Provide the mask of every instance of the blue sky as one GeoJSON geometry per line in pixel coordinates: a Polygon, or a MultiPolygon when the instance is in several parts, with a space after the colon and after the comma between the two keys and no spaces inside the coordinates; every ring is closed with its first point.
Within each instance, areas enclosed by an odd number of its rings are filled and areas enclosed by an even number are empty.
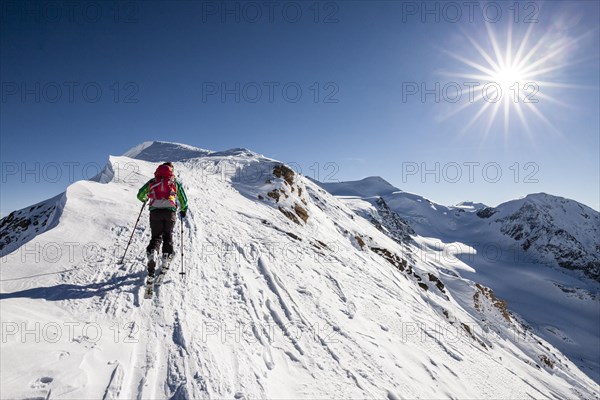
{"type": "Polygon", "coordinates": [[[201,1],[97,2],[61,2],[3,1],[0,27],[1,133],[2,184],[0,211],[2,216],[62,192],[71,181],[93,175],[107,160],[108,155],[119,155],[144,140],[176,141],[214,150],[244,147],[300,167],[305,175],[322,179],[354,180],[373,175],[380,175],[398,187],[448,205],[467,199],[493,205],[537,191],[572,198],[599,210],[599,11],[598,2],[491,2],[469,9],[464,3],[422,2],[375,1],[250,3],[201,1]],[[535,52],[518,69],[520,91],[528,68],[527,82],[537,84],[529,93],[538,103],[508,102],[509,122],[504,122],[504,105],[492,120],[494,102],[468,100],[466,82],[486,83],[477,66],[487,64],[478,47],[497,62],[489,31],[496,37],[505,68],[512,71],[507,55],[514,59],[526,31],[531,30],[521,58],[535,47],[535,52]],[[508,27],[512,30],[512,48],[506,52],[508,27]],[[468,124],[488,102],[486,109],[472,125],[468,124]],[[461,99],[455,103],[456,85],[461,89],[461,99]],[[421,98],[423,88],[431,91],[421,98]]]}

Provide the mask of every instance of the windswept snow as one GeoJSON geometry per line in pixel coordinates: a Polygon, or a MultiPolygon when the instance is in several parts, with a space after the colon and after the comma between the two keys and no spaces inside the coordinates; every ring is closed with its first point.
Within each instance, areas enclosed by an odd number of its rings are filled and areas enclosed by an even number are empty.
{"type": "Polygon", "coordinates": [[[204,156],[210,154],[211,151],[202,149],[184,144],[158,141],[148,141],[134,147],[123,154],[124,157],[135,158],[141,160],[152,162],[181,161],[187,159],[204,156]]]}
{"type": "MultiPolygon", "coordinates": [[[[420,249],[418,256],[421,260],[440,259],[461,277],[485,284],[507,301],[509,308],[523,317],[532,330],[558,348],[596,382],[600,382],[600,286],[598,279],[600,268],[600,213],[575,201],[542,193],[533,194],[501,204],[494,208],[471,202],[449,207],[434,203],[418,195],[399,191],[381,195],[390,208],[405,220],[418,235],[414,238],[420,249]],[[439,253],[431,252],[437,248],[439,253]]],[[[338,198],[359,214],[374,201],[371,193],[363,198],[346,199],[343,195],[338,198]]],[[[338,184],[330,184],[328,188],[337,195],[338,184]]]]}
{"type": "MultiPolygon", "coordinates": [[[[154,300],[143,300],[144,249],[150,236],[146,210],[135,232],[131,229],[142,204],[135,197],[138,188],[152,175],[157,163],[144,160],[150,145],[125,157],[111,157],[105,180],[78,182],[68,188],[59,224],[1,258],[2,344],[0,398],[178,398],[530,398],[598,398],[598,386],[550,342],[527,330],[526,322],[488,288],[460,275],[474,269],[460,256],[472,248],[457,242],[453,262],[443,258],[448,251],[422,237],[415,243],[400,243],[344,203],[304,177],[291,173],[277,162],[244,150],[204,154],[189,159],[188,152],[155,155],[155,160],[177,160],[175,170],[185,186],[190,206],[182,243],[178,224],[176,244],[184,249],[184,260],[178,256],[154,300]],[[124,265],[116,265],[132,232],[134,239],[124,265]],[[182,260],[186,276],[178,275],[182,260]],[[427,258],[420,254],[428,241],[427,258]]],[[[388,214],[387,226],[404,226],[393,215],[388,214]]],[[[371,203],[362,209],[378,211],[371,203]]]]}
{"type": "Polygon", "coordinates": [[[378,196],[395,192],[400,190],[380,177],[376,176],[372,176],[356,181],[333,183],[328,183],[314,182],[331,193],[338,196],[357,196],[361,197],[378,196]]]}

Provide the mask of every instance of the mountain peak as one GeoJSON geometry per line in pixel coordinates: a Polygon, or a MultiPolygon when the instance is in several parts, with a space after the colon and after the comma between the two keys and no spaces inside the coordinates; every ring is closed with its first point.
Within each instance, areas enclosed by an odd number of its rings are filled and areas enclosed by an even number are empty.
{"type": "Polygon", "coordinates": [[[379,176],[370,176],[357,181],[333,182],[315,182],[320,186],[332,194],[338,196],[350,196],[367,197],[380,196],[400,191],[400,190],[381,177],[379,176]]]}
{"type": "Polygon", "coordinates": [[[360,180],[360,182],[369,182],[380,183],[385,184],[391,186],[391,184],[383,178],[380,176],[369,176],[360,180]]]}
{"type": "Polygon", "coordinates": [[[455,208],[474,211],[488,207],[486,204],[478,202],[470,201],[463,201],[453,206],[452,208],[455,208]]]}
{"type": "Polygon", "coordinates": [[[250,157],[259,156],[259,154],[249,149],[245,148],[232,148],[227,150],[215,152],[210,153],[210,156],[245,156],[250,157]]]}
{"type": "Polygon", "coordinates": [[[581,209],[588,213],[597,212],[597,211],[586,205],[575,200],[555,195],[542,192],[533,193],[504,202],[494,208],[509,210],[510,212],[514,212],[525,204],[529,204],[530,206],[548,208],[546,207],[572,208],[581,209]]]}
{"type": "Polygon", "coordinates": [[[528,194],[523,198],[526,200],[534,201],[538,202],[559,201],[565,201],[570,200],[563,197],[550,194],[543,192],[537,192],[539,193],[534,193],[528,194]]]}
{"type": "Polygon", "coordinates": [[[179,143],[160,141],[146,141],[132,148],[123,154],[123,156],[150,162],[181,161],[186,159],[200,157],[208,155],[214,152],[189,145],[179,143]]]}

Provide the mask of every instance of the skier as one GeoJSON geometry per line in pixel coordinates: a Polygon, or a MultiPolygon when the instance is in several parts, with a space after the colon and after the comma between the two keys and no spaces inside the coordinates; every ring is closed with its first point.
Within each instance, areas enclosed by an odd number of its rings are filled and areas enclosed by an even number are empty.
{"type": "Polygon", "coordinates": [[[180,211],[178,215],[184,220],[188,207],[186,195],[180,182],[175,178],[173,164],[166,161],[155,170],[154,177],[141,187],[138,192],[137,197],[142,202],[149,200],[151,239],[147,249],[148,265],[148,283],[153,283],[158,253],[162,241],[162,263],[165,273],[173,256],[173,239],[172,235],[176,220],[176,214],[179,202],[180,211]]]}

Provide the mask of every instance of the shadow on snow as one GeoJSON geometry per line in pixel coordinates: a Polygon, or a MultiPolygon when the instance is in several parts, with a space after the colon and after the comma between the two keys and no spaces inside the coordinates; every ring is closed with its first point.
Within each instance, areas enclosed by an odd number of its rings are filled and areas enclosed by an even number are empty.
{"type": "Polygon", "coordinates": [[[92,283],[84,285],[68,284],[60,284],[53,286],[39,287],[8,293],[0,293],[0,300],[15,298],[20,298],[43,299],[50,301],[57,301],[75,299],[89,298],[97,296],[102,296],[106,293],[128,286],[133,286],[138,287],[142,285],[145,277],[145,272],[132,273],[124,276],[114,277],[104,282],[92,283]]]}

